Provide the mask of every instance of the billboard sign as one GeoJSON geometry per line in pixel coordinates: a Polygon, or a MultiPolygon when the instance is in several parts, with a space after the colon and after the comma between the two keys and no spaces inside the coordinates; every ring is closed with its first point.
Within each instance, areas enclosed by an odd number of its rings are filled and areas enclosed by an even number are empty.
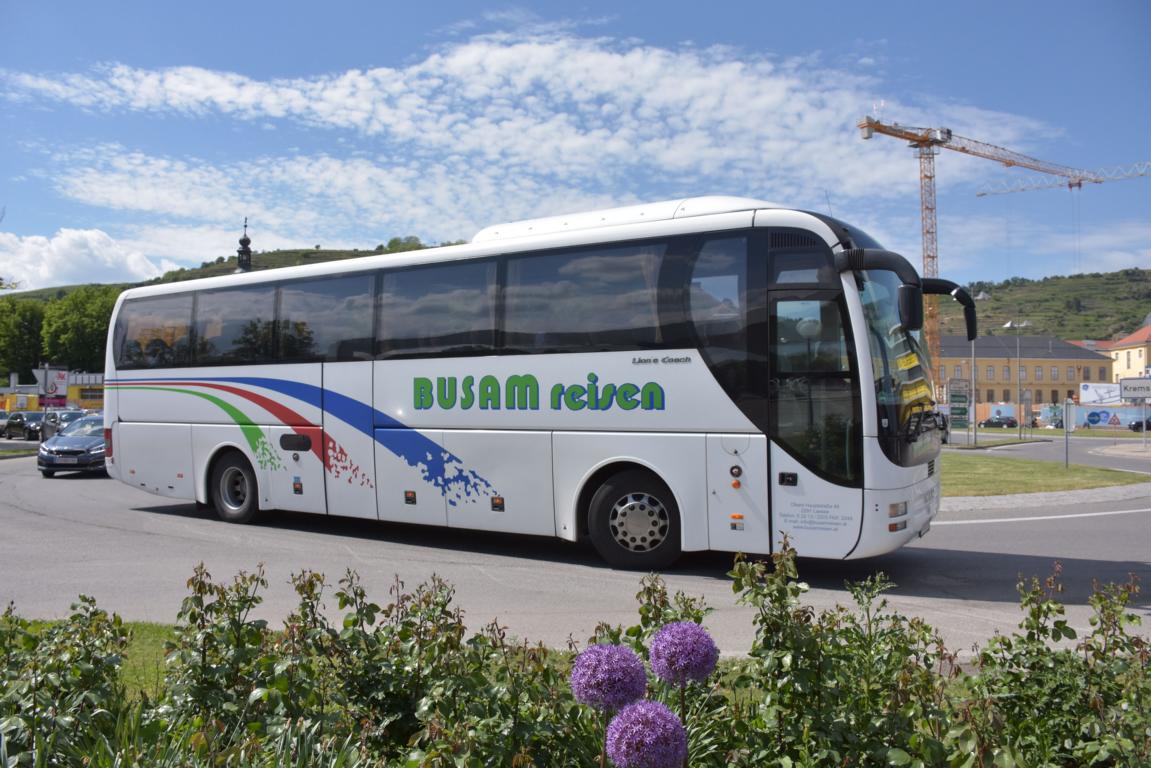
{"type": "Polygon", "coordinates": [[[1084,405],[1095,405],[1116,404],[1120,403],[1120,385],[1101,383],[1097,384],[1087,383],[1081,383],[1079,391],[1079,404],[1084,405]]]}

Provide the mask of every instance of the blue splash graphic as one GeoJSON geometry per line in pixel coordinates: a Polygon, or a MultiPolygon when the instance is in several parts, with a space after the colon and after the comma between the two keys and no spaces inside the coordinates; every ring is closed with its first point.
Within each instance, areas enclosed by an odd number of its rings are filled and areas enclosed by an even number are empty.
{"type": "Polygon", "coordinates": [[[450,507],[456,507],[465,502],[472,503],[489,496],[498,495],[491,483],[474,471],[466,468],[462,460],[422,434],[412,429],[376,430],[375,440],[413,468],[420,470],[422,479],[439,489],[450,507]]]}
{"type": "Polygon", "coordinates": [[[341,394],[305,383],[261,377],[203,377],[191,378],[165,377],[161,379],[126,379],[111,383],[144,383],[149,381],[180,382],[190,384],[197,382],[226,382],[271,390],[319,408],[370,437],[410,466],[419,469],[424,480],[438,489],[452,508],[465,502],[470,503],[498,494],[492,484],[473,470],[466,468],[464,461],[426,436],[364,403],[341,394]]]}

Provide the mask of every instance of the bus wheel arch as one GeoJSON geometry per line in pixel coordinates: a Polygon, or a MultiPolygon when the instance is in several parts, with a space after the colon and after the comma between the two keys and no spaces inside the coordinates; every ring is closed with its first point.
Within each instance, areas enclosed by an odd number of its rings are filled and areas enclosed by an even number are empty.
{"type": "Polygon", "coordinates": [[[590,539],[597,552],[613,567],[642,570],[662,569],[671,565],[680,556],[682,548],[682,525],[678,503],[668,484],[654,471],[636,463],[622,462],[602,467],[590,477],[580,494],[581,534],[590,539]]]}
{"type": "Polygon", "coordinates": [[[239,524],[252,522],[259,513],[259,489],[257,477],[251,463],[241,450],[234,447],[224,447],[209,461],[207,497],[219,517],[225,521],[239,524]]]}

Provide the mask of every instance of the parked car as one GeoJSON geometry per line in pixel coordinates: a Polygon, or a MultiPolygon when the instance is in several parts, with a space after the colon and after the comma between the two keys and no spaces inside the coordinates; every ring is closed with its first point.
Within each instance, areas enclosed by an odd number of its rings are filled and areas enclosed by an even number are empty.
{"type": "Polygon", "coordinates": [[[1129,423],[1128,428],[1136,432],[1141,432],[1145,430],[1151,430],[1151,417],[1148,417],[1142,421],[1137,419],[1129,423]]]}
{"type": "Polygon", "coordinates": [[[1018,422],[1015,418],[1008,416],[1001,416],[997,415],[979,422],[979,427],[984,428],[1014,428],[1018,427],[1018,422]]]}
{"type": "Polygon", "coordinates": [[[9,439],[18,438],[26,440],[40,439],[44,414],[36,411],[19,411],[9,414],[4,426],[4,438],[9,439]]]}
{"type": "Polygon", "coordinates": [[[61,431],[67,425],[84,416],[83,412],[79,410],[63,410],[61,411],[50,411],[45,414],[42,430],[42,437],[46,439],[61,431]]]}
{"type": "Polygon", "coordinates": [[[102,417],[89,416],[74,420],[58,433],[41,444],[39,449],[37,463],[38,469],[45,478],[50,478],[60,471],[77,471],[86,472],[103,471],[105,467],[105,446],[102,417]]]}

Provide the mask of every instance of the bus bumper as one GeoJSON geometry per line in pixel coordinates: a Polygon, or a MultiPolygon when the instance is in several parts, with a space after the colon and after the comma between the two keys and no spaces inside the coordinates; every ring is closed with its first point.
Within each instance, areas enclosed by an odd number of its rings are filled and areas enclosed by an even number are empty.
{"type": "Polygon", "coordinates": [[[848,559],[872,557],[896,550],[908,542],[926,534],[939,511],[940,495],[939,475],[934,475],[902,489],[864,489],[864,514],[859,543],[849,555],[848,559]]]}

